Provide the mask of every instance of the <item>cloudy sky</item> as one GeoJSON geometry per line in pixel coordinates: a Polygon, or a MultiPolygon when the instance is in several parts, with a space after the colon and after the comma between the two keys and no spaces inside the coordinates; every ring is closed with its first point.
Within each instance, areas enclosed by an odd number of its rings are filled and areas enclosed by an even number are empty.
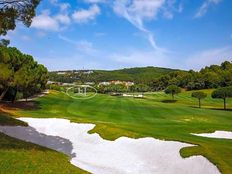
{"type": "Polygon", "coordinates": [[[26,28],[22,24],[18,24],[16,30],[9,32],[7,36],[11,41],[11,46],[15,46],[25,53],[33,55],[38,62],[46,65],[51,70],[84,69],[115,69],[128,67],[154,66],[187,69],[198,69],[203,66],[211,64],[218,64],[225,60],[232,60],[232,0],[42,0],[37,10],[37,15],[34,19],[30,28],[26,28]]]}

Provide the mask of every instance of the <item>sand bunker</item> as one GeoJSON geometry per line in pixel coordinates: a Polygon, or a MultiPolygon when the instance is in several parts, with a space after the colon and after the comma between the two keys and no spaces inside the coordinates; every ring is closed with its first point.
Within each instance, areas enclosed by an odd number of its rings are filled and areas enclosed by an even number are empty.
{"type": "Polygon", "coordinates": [[[208,133],[194,134],[193,135],[205,137],[214,138],[230,139],[232,139],[232,132],[226,131],[216,131],[213,133],[208,133]]]}
{"type": "Polygon", "coordinates": [[[27,122],[30,127],[24,127],[16,126],[18,127],[0,126],[0,131],[10,136],[36,143],[48,147],[65,153],[71,156],[71,163],[80,168],[95,174],[153,174],[157,173],[164,174],[176,173],[181,174],[216,174],[220,173],[217,168],[205,158],[201,156],[195,156],[184,159],[179,155],[179,150],[184,147],[193,146],[189,144],[171,141],[165,141],[152,138],[131,139],[131,138],[122,137],[114,141],[103,140],[98,134],[87,134],[89,130],[93,129],[95,125],[91,124],[86,124],[70,123],[70,121],[63,119],[42,119],[20,118],[20,120],[27,122]]]}

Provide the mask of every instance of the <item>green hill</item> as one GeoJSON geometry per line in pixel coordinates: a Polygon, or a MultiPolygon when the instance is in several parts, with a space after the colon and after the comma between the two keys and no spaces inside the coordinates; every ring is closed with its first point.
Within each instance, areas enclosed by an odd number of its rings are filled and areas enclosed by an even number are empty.
{"type": "Polygon", "coordinates": [[[117,70],[86,70],[74,71],[50,72],[50,80],[53,81],[68,82],[79,81],[77,80],[84,82],[96,82],[107,81],[116,80],[129,81],[133,81],[137,83],[148,83],[154,79],[158,78],[163,75],[165,75],[171,72],[178,71],[180,70],[166,68],[154,67],[148,66],[150,67],[144,67],[128,68],[117,70]]]}

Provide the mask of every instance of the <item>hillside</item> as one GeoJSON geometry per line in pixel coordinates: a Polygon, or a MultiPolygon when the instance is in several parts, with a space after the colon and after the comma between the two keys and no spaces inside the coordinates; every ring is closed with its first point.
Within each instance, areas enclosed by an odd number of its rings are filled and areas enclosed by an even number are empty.
{"type": "Polygon", "coordinates": [[[171,72],[179,71],[180,70],[166,68],[154,67],[148,66],[150,67],[145,67],[137,68],[139,67],[133,68],[128,68],[117,70],[90,70],[70,71],[62,71],[50,72],[50,81],[69,82],[79,81],[84,82],[96,82],[107,81],[116,80],[129,81],[133,81],[137,83],[148,83],[154,79],[158,78],[163,75],[165,75],[171,72]]]}

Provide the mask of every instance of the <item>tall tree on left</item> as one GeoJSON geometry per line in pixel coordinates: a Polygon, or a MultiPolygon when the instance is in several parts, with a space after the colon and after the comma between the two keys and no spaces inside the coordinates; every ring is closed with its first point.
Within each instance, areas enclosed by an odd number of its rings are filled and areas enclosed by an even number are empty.
{"type": "Polygon", "coordinates": [[[41,0],[0,0],[0,35],[6,35],[8,30],[14,30],[16,26],[17,21],[19,21],[21,22],[28,27],[30,26],[32,22],[32,18],[34,17],[36,13],[35,10],[38,5],[40,1],[41,0]]]}

